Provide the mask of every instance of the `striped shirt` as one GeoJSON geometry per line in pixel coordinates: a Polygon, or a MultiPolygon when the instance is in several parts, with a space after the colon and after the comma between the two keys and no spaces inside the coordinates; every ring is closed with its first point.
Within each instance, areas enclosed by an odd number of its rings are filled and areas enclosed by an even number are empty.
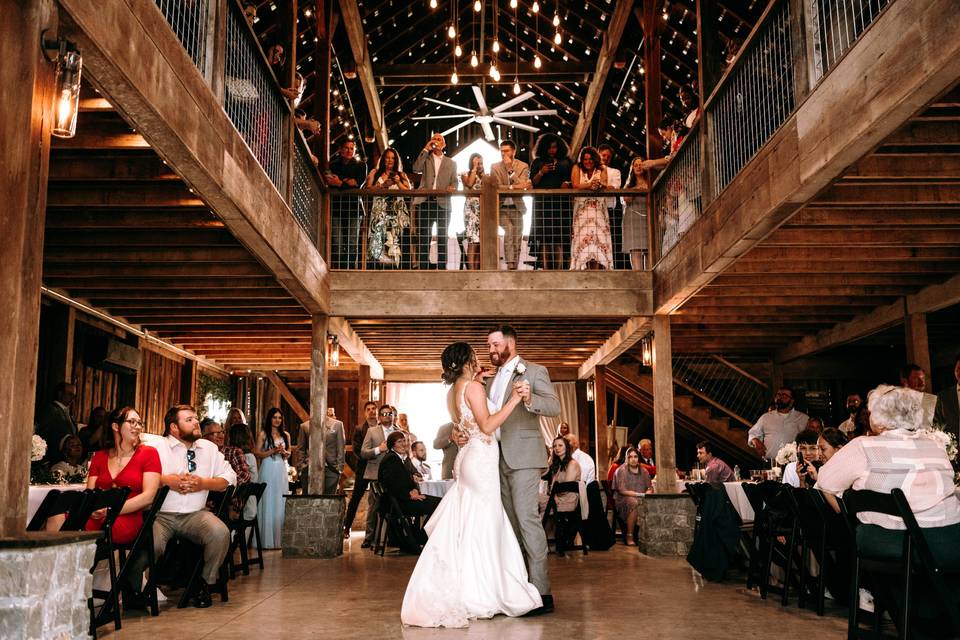
{"type": "MultiPolygon", "coordinates": [[[[890,493],[893,488],[900,488],[905,495],[921,528],[940,527],[960,523],[960,503],[955,494],[952,466],[943,448],[935,441],[903,428],[884,432],[876,436],[863,436],[856,438],[836,452],[819,471],[816,488],[839,495],[846,489],[869,490],[881,493],[890,493]]],[[[857,515],[861,522],[889,529],[906,529],[901,518],[872,512],[863,512],[857,515]]]]}

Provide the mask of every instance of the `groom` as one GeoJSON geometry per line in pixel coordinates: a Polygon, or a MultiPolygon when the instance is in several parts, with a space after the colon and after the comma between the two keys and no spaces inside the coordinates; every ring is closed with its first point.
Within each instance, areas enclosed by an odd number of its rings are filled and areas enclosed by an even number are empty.
{"type": "Polygon", "coordinates": [[[509,325],[502,325],[489,332],[487,339],[490,361],[499,368],[487,388],[488,397],[498,410],[514,387],[524,400],[506,419],[496,434],[501,446],[500,464],[501,496],[505,511],[525,552],[530,582],[537,588],[543,599],[543,606],[532,613],[550,613],[554,608],[547,567],[548,546],[545,533],[538,514],[538,491],[541,476],[547,465],[544,441],[540,428],[540,416],[555,417],[560,416],[560,403],[545,367],[522,360],[516,350],[517,332],[509,325]]]}

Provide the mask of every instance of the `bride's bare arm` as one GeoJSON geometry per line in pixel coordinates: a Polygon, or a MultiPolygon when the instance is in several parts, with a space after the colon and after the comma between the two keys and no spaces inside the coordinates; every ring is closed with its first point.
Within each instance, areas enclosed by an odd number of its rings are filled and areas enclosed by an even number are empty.
{"type": "Polygon", "coordinates": [[[502,424],[520,401],[520,396],[513,390],[509,390],[510,396],[500,410],[493,414],[489,413],[484,387],[477,382],[471,380],[466,387],[465,396],[467,402],[481,431],[487,435],[493,434],[502,424]]]}

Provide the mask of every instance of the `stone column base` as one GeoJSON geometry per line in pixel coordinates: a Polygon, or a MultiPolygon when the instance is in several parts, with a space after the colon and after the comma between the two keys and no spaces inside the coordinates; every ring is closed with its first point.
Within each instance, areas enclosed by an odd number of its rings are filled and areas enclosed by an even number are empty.
{"type": "Polygon", "coordinates": [[[638,544],[640,552],[654,556],[686,556],[692,544],[696,512],[696,507],[688,494],[649,494],[640,500],[637,508],[639,533],[638,544]]]}
{"type": "Polygon", "coordinates": [[[91,570],[95,552],[95,534],[30,533],[19,539],[0,539],[0,638],[16,638],[25,640],[66,639],[88,638],[90,618],[87,601],[91,594],[92,584],[91,570]]]}
{"type": "Polygon", "coordinates": [[[286,497],[285,516],[281,539],[282,557],[333,558],[343,554],[343,524],[346,508],[345,495],[290,495],[286,497]]]}

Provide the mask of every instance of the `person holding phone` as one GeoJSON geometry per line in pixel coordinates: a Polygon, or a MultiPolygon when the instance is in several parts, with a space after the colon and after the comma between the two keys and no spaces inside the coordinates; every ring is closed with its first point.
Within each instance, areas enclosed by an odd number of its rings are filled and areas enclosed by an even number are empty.
{"type": "Polygon", "coordinates": [[[820,465],[819,450],[817,446],[818,434],[811,430],[805,429],[796,436],[795,441],[797,448],[797,462],[787,464],[783,473],[783,483],[799,488],[813,486],[815,479],[809,471],[812,465],[820,465]]]}
{"type": "MultiPolygon", "coordinates": [[[[478,196],[470,196],[465,199],[464,208],[464,215],[466,250],[466,268],[472,270],[479,270],[480,266],[480,202],[478,196]]],[[[466,190],[479,192],[485,175],[482,156],[478,153],[472,153],[468,162],[468,171],[460,176],[466,190]]]]}
{"type": "MultiPolygon", "coordinates": [[[[535,196],[530,241],[536,248],[542,269],[565,269],[567,262],[567,253],[572,227],[572,206],[569,196],[551,194],[535,196]]],[[[544,133],[537,141],[534,151],[534,159],[531,165],[531,181],[535,189],[555,189],[570,188],[572,164],[568,156],[569,152],[565,143],[556,134],[544,133]]]]}

